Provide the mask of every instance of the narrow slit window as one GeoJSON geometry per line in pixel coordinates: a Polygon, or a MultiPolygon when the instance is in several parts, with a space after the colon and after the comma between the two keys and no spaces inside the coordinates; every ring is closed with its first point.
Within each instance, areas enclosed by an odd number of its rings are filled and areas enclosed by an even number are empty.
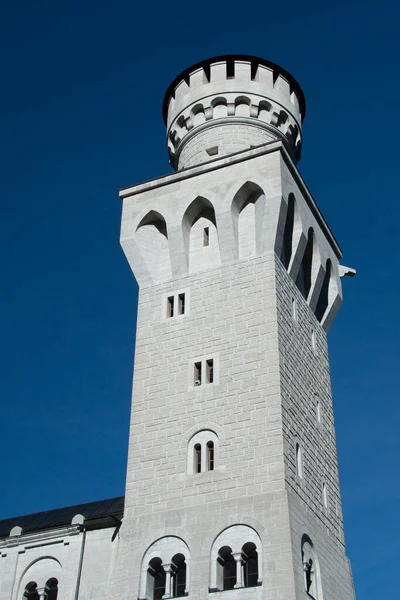
{"type": "Polygon", "coordinates": [[[297,306],[296,299],[294,298],[292,298],[292,306],[291,304],[292,310],[292,317],[295,322],[297,319],[297,306]]]}
{"type": "Polygon", "coordinates": [[[178,295],[178,310],[180,315],[183,315],[185,312],[185,295],[186,294],[182,293],[178,295]]]}
{"type": "Polygon", "coordinates": [[[301,478],[303,478],[303,466],[302,449],[299,443],[296,443],[296,452],[295,450],[296,458],[296,475],[301,478]]]}
{"type": "Polygon", "coordinates": [[[173,317],[174,315],[174,296],[170,296],[167,300],[167,317],[173,317]]]}
{"type": "Polygon", "coordinates": [[[317,422],[320,423],[321,423],[321,407],[319,399],[317,397],[316,404],[316,410],[317,422]]]}
{"type": "Polygon", "coordinates": [[[316,331],[312,330],[311,337],[311,344],[313,352],[315,353],[316,349],[316,345],[315,332],[316,331]]]}
{"type": "Polygon", "coordinates": [[[207,379],[207,383],[213,383],[214,377],[214,370],[213,359],[210,359],[206,361],[206,369],[207,379]]]}
{"type": "Polygon", "coordinates": [[[197,443],[194,447],[194,467],[195,473],[200,473],[201,471],[201,445],[197,443]]]}
{"type": "Polygon", "coordinates": [[[324,482],[323,484],[323,503],[325,508],[329,507],[328,506],[328,493],[327,486],[324,482]]]}
{"type": "Polygon", "coordinates": [[[196,386],[200,386],[202,382],[202,368],[201,362],[196,362],[194,365],[194,383],[196,386]]]}
{"type": "Polygon", "coordinates": [[[204,247],[208,247],[209,245],[209,227],[205,227],[203,233],[203,243],[204,247]]]}
{"type": "Polygon", "coordinates": [[[210,442],[207,442],[207,470],[209,471],[213,471],[214,469],[214,444],[212,441],[208,441],[210,442]]]}

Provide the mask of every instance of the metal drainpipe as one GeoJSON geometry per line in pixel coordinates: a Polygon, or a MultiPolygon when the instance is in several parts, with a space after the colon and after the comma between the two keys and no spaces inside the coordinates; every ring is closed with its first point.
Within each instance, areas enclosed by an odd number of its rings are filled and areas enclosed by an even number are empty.
{"type": "Polygon", "coordinates": [[[76,588],[74,599],[74,600],[78,600],[79,596],[79,593],[81,578],[83,563],[84,554],[86,538],[86,530],[84,527],[80,530],[83,530],[83,535],[82,540],[80,557],[78,571],[77,579],[76,588]]]}

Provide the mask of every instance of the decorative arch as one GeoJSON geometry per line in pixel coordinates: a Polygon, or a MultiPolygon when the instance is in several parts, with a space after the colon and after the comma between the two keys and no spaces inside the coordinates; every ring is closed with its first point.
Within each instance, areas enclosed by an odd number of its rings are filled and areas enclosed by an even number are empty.
{"type": "Polygon", "coordinates": [[[195,272],[212,268],[221,264],[218,234],[215,212],[213,204],[207,199],[202,196],[198,196],[191,203],[186,210],[182,220],[182,230],[186,255],[188,260],[189,272],[195,272]]]}
{"type": "Polygon", "coordinates": [[[191,115],[193,123],[194,128],[195,127],[205,122],[206,119],[205,114],[204,107],[202,104],[198,104],[193,107],[191,111],[191,115]]]}
{"type": "MultiPolygon", "coordinates": [[[[221,441],[225,440],[225,432],[223,427],[216,423],[212,421],[205,421],[203,430],[210,430],[216,434],[221,441]]],[[[185,451],[191,439],[199,430],[198,425],[194,425],[183,433],[180,446],[181,450],[185,451]]]]}
{"type": "Polygon", "coordinates": [[[319,561],[312,542],[310,538],[307,534],[303,534],[301,541],[301,556],[304,579],[304,588],[310,598],[314,600],[323,600],[320,568],[319,561]]]}
{"type": "Polygon", "coordinates": [[[249,97],[245,96],[238,96],[235,100],[235,116],[244,117],[250,117],[250,108],[251,102],[249,97]]]}
{"type": "Polygon", "coordinates": [[[250,525],[237,524],[231,526],[220,532],[213,542],[210,554],[210,591],[219,591],[236,588],[251,587],[261,584],[262,546],[260,536],[250,525]]]}
{"type": "Polygon", "coordinates": [[[232,219],[238,258],[249,258],[261,252],[262,244],[262,236],[265,207],[265,196],[261,187],[250,180],[242,185],[235,195],[232,202],[231,209],[232,219]]]}
{"type": "Polygon", "coordinates": [[[154,283],[158,283],[170,279],[172,275],[168,238],[167,224],[164,217],[158,211],[150,210],[142,219],[136,229],[136,241],[143,259],[152,278],[154,283]]]}
{"type": "Polygon", "coordinates": [[[227,102],[226,98],[222,97],[217,97],[211,101],[211,105],[213,110],[213,119],[215,119],[227,117],[227,102]]]}
{"type": "Polygon", "coordinates": [[[269,123],[271,119],[271,111],[272,105],[268,102],[263,100],[259,103],[258,110],[258,118],[263,121],[269,123]]]}
{"type": "Polygon", "coordinates": [[[180,538],[175,536],[165,536],[157,540],[149,546],[144,555],[142,561],[140,577],[140,600],[160,600],[163,596],[169,598],[180,597],[188,594],[188,586],[190,571],[190,553],[189,548],[185,542],[180,538]]]}

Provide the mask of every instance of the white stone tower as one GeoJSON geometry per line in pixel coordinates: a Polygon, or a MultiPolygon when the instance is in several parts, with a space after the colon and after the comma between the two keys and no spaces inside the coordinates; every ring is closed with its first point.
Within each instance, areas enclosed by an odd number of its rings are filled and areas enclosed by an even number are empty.
{"type": "Polygon", "coordinates": [[[177,172],[123,190],[122,245],[140,288],[125,510],[110,593],[111,597],[156,600],[186,595],[193,599],[256,600],[354,600],[351,571],[345,552],[326,334],[341,303],[341,251],[295,165],[300,158],[305,102],[302,90],[293,77],[277,65],[258,58],[236,55],[213,58],[191,67],[174,80],[165,95],[164,110],[170,159],[177,172]]]}

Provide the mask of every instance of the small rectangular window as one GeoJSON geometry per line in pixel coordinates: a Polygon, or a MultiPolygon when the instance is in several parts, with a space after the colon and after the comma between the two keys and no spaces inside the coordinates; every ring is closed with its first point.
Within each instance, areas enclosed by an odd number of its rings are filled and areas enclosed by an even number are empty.
{"type": "Polygon", "coordinates": [[[167,317],[173,317],[174,315],[174,296],[170,296],[167,300],[167,317]]]}
{"type": "Polygon", "coordinates": [[[182,293],[178,295],[178,311],[180,315],[183,315],[185,312],[185,295],[186,294],[182,293]]]}
{"type": "Polygon", "coordinates": [[[203,245],[206,246],[204,247],[209,246],[209,227],[205,227],[204,229],[203,240],[203,245]]]}
{"type": "Polygon", "coordinates": [[[206,362],[206,369],[207,383],[213,383],[214,375],[213,359],[208,359],[206,362]]]}
{"type": "Polygon", "coordinates": [[[218,154],[218,146],[214,146],[206,150],[207,154],[210,156],[214,156],[218,154]]]}
{"type": "Polygon", "coordinates": [[[196,362],[194,365],[194,385],[199,386],[201,385],[202,381],[202,368],[201,362],[196,362]]]}

